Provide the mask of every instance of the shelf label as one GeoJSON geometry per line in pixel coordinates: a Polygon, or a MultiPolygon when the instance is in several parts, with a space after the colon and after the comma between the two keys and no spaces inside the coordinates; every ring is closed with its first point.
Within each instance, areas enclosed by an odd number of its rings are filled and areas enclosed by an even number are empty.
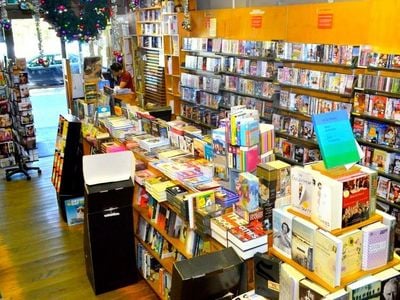
{"type": "Polygon", "coordinates": [[[252,15],[251,18],[251,28],[253,28],[257,29],[262,28],[262,26],[263,16],[261,15],[252,15]]]}
{"type": "Polygon", "coordinates": [[[333,25],[333,14],[331,13],[318,13],[318,21],[317,28],[320,29],[332,29],[333,25]]]}

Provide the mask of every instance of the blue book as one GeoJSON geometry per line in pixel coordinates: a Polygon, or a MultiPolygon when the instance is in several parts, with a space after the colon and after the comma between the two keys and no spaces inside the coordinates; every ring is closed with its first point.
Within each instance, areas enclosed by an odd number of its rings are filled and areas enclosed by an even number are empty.
{"type": "Polygon", "coordinates": [[[312,120],[314,129],[323,159],[326,169],[342,166],[346,164],[359,162],[360,158],[357,146],[346,110],[339,110],[332,112],[312,115],[312,120]]]}

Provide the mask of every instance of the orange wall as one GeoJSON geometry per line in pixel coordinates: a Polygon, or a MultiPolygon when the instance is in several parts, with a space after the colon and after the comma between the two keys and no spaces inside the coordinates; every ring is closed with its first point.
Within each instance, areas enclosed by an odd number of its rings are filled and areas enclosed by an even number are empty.
{"type": "Polygon", "coordinates": [[[376,50],[391,53],[400,53],[400,24],[399,20],[400,1],[396,0],[353,0],[355,1],[327,3],[280,6],[268,6],[252,8],[225,9],[202,11],[196,11],[191,13],[193,28],[191,36],[197,36],[208,37],[209,33],[207,26],[207,18],[217,18],[217,37],[236,39],[260,40],[283,39],[289,41],[294,41],[310,43],[362,44],[372,45],[376,50]],[[318,15],[324,13],[332,14],[333,18],[332,29],[318,29],[318,15]],[[260,15],[262,19],[262,28],[252,28],[251,23],[252,16],[251,11],[260,10],[265,13],[260,15]]]}

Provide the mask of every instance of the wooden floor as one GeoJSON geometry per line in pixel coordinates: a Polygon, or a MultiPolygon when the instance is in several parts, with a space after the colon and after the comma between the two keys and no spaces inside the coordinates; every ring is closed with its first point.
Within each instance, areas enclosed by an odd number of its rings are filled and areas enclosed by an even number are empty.
{"type": "Polygon", "coordinates": [[[23,177],[16,177],[11,182],[7,182],[2,175],[0,179],[0,293],[4,299],[41,299],[130,299],[151,300],[157,298],[150,288],[143,280],[134,285],[100,295],[96,297],[93,292],[85,272],[83,248],[83,230],[82,225],[68,227],[62,220],[59,214],[55,192],[50,180],[53,157],[41,158],[37,165],[43,169],[40,177],[32,171],[32,180],[28,181],[23,177]]]}

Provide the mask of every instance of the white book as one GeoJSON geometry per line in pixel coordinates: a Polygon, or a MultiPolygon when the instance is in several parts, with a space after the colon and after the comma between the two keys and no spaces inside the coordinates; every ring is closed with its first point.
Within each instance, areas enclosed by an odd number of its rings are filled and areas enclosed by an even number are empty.
{"type": "Polygon", "coordinates": [[[315,234],[318,228],[316,225],[303,219],[299,217],[294,217],[292,224],[292,259],[299,264],[308,269],[312,271],[314,267],[314,240],[315,234]]]}
{"type": "Polygon", "coordinates": [[[341,275],[342,277],[350,275],[355,273],[361,270],[361,266],[362,258],[361,254],[362,250],[362,240],[363,236],[361,230],[356,229],[338,236],[343,242],[342,265],[341,275]]]}
{"type": "Polygon", "coordinates": [[[317,172],[297,166],[293,166],[291,170],[291,202],[293,209],[297,211],[306,216],[311,216],[312,199],[315,185],[315,179],[317,172]]]}
{"type": "Polygon", "coordinates": [[[362,266],[362,270],[370,270],[382,266],[386,264],[388,259],[389,230],[388,226],[380,222],[375,223],[362,228],[363,234],[362,266]]]}
{"type": "Polygon", "coordinates": [[[286,263],[282,264],[281,265],[279,283],[280,281],[280,287],[279,300],[299,299],[299,284],[301,280],[305,278],[304,274],[298,271],[290,265],[286,263]]]}
{"type": "Polygon", "coordinates": [[[336,180],[320,174],[314,178],[316,179],[314,189],[312,200],[311,213],[311,218],[313,222],[323,229],[329,231],[336,229],[341,228],[342,224],[342,194],[343,192],[342,183],[336,180]]]}
{"type": "Polygon", "coordinates": [[[285,210],[278,208],[274,208],[273,211],[273,246],[275,250],[276,250],[285,256],[291,259],[292,228],[292,221],[294,216],[285,210]]]}
{"type": "Polygon", "coordinates": [[[315,257],[314,272],[320,276],[320,278],[333,287],[339,286],[341,278],[341,265],[343,248],[343,244],[342,240],[335,236],[323,230],[319,229],[316,233],[315,238],[315,257]]]}
{"type": "Polygon", "coordinates": [[[387,213],[380,210],[376,210],[376,214],[377,214],[383,217],[382,223],[388,226],[389,230],[389,235],[388,254],[388,261],[392,261],[394,254],[395,235],[396,225],[397,221],[395,217],[387,213]]]}

